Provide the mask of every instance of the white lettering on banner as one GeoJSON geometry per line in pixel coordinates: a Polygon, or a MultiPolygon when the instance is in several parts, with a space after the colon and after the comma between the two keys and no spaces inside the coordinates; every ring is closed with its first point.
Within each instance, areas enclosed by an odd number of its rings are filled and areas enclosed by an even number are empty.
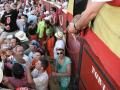
{"type": "Polygon", "coordinates": [[[106,90],[106,86],[102,80],[97,72],[93,66],[92,67],[92,73],[100,86],[101,86],[102,90],[106,90]]]}

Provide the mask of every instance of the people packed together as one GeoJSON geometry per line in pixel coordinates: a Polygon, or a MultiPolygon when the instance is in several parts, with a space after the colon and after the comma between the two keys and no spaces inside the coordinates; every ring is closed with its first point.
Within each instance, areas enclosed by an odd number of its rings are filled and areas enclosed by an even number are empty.
{"type": "MultiPolygon", "coordinates": [[[[53,77],[57,78],[60,88],[60,90],[68,90],[69,85],[70,81],[71,71],[71,59],[65,55],[65,40],[63,39],[64,35],[63,31],[56,29],[57,26],[59,26],[58,17],[58,11],[56,7],[51,7],[50,11],[46,11],[46,7],[41,1],[31,0],[19,0],[21,1],[13,0],[2,0],[0,6],[0,90],[53,90],[49,88],[51,87],[48,81],[53,77]]],[[[64,6],[66,9],[66,4],[64,6]]]]}

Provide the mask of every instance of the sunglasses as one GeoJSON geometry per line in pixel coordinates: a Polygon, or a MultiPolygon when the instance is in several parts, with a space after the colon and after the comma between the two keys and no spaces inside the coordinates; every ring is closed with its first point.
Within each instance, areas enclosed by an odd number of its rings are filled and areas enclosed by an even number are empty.
{"type": "Polygon", "coordinates": [[[58,55],[62,54],[64,53],[60,52],[58,53],[56,54],[58,55]]]}

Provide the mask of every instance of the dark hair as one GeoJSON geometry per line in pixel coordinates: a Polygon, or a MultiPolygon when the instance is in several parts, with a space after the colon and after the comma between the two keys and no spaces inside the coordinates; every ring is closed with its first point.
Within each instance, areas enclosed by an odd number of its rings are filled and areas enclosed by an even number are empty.
{"type": "Polygon", "coordinates": [[[46,59],[42,59],[41,62],[41,66],[42,66],[44,70],[46,70],[48,66],[48,61],[46,59]]]}
{"type": "Polygon", "coordinates": [[[15,63],[12,68],[12,73],[14,77],[18,79],[22,79],[24,76],[24,69],[22,65],[18,63],[15,63]]]}
{"type": "Polygon", "coordinates": [[[45,55],[45,50],[42,48],[38,48],[36,52],[38,52],[42,55],[45,55]]]}
{"type": "Polygon", "coordinates": [[[24,14],[20,15],[23,16],[26,18],[28,18],[28,16],[24,14]]]}
{"type": "Polygon", "coordinates": [[[52,25],[49,20],[45,20],[45,22],[47,25],[52,27],[52,25]]]}
{"type": "Polygon", "coordinates": [[[56,50],[64,51],[64,49],[63,48],[59,48],[56,50]]]}
{"type": "Polygon", "coordinates": [[[56,10],[56,7],[51,7],[51,10],[55,12],[56,12],[57,8],[56,10]]]}
{"type": "Polygon", "coordinates": [[[10,40],[15,39],[17,44],[17,45],[21,45],[21,42],[17,37],[13,36],[14,37],[10,40]]]}

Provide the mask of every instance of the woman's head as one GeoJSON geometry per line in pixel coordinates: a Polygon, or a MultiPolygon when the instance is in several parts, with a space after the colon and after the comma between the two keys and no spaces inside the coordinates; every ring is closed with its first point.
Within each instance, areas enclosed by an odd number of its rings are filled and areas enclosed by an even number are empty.
{"type": "Polygon", "coordinates": [[[48,65],[48,61],[44,59],[40,60],[42,61],[38,61],[35,65],[35,68],[38,70],[43,71],[47,69],[48,65]]]}
{"type": "Polygon", "coordinates": [[[35,52],[34,57],[35,60],[41,60],[42,56],[40,52],[36,51],[38,52],[35,52]]]}
{"type": "Polygon", "coordinates": [[[57,53],[58,57],[62,59],[63,58],[65,53],[64,54],[64,49],[59,48],[58,50],[57,48],[57,53]]]}

